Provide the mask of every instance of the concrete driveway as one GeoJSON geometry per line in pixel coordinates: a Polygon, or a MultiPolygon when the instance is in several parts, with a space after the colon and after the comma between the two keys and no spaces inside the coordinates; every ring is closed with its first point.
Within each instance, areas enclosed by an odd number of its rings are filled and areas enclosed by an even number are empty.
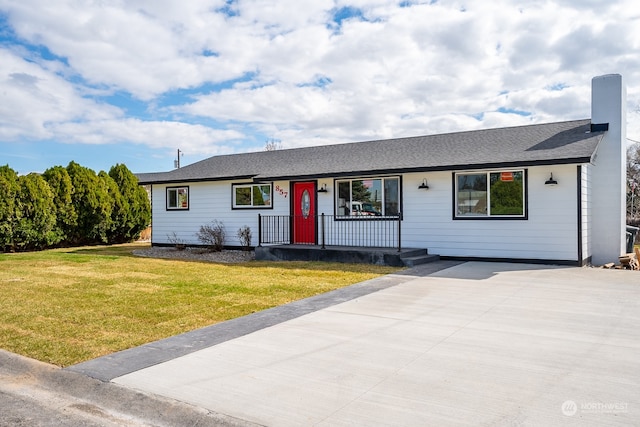
{"type": "Polygon", "coordinates": [[[569,425],[636,425],[640,419],[640,276],[638,272],[512,264],[468,262],[427,275],[404,276],[399,284],[286,321],[159,364],[114,378],[115,383],[176,399],[257,424],[275,426],[569,425]]]}

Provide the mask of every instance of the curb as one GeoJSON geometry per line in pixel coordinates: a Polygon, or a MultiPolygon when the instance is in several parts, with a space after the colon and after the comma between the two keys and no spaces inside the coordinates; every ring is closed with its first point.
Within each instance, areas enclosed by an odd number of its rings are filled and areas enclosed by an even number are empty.
{"type": "Polygon", "coordinates": [[[256,427],[256,424],[220,414],[168,398],[134,390],[113,383],[105,382],[77,373],[0,349],[0,378],[4,384],[15,384],[35,390],[39,389],[68,397],[70,401],[78,401],[72,407],[83,407],[85,411],[94,415],[104,415],[105,419],[120,420],[126,419],[139,421],[148,425],[163,427],[191,425],[209,427],[256,427]]]}

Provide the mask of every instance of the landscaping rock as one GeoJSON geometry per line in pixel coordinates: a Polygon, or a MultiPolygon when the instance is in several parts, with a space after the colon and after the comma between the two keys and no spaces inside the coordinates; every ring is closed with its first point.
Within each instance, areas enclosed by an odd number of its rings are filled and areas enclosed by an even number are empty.
{"type": "Polygon", "coordinates": [[[133,250],[133,254],[137,256],[154,258],[175,259],[189,260],[210,262],[223,263],[238,263],[247,262],[255,259],[254,251],[226,250],[215,252],[209,251],[205,249],[199,248],[188,247],[183,250],[177,250],[172,247],[153,247],[146,249],[133,250]]]}

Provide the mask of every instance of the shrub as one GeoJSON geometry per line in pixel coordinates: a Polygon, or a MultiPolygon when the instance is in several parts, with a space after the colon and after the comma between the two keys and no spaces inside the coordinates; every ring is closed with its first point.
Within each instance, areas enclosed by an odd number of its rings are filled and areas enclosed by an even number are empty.
{"type": "Polygon", "coordinates": [[[205,225],[201,226],[199,232],[195,234],[200,242],[201,242],[211,250],[216,251],[220,251],[224,248],[225,236],[226,238],[224,227],[222,221],[215,220],[209,225],[205,225]]]}
{"type": "Polygon", "coordinates": [[[181,250],[187,249],[186,248],[186,242],[177,235],[175,231],[170,234],[167,234],[167,239],[168,239],[170,243],[174,245],[176,249],[181,250]]]}
{"type": "Polygon", "coordinates": [[[243,249],[243,250],[248,251],[250,250],[252,239],[252,233],[250,227],[246,225],[237,230],[237,236],[243,249]]]}

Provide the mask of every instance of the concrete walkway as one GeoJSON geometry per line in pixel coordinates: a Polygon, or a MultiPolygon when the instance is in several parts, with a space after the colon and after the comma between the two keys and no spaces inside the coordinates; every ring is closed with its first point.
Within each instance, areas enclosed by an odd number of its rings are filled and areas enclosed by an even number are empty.
{"type": "Polygon", "coordinates": [[[570,425],[634,425],[640,420],[640,276],[637,272],[510,264],[469,262],[426,275],[400,276],[397,284],[266,327],[112,379],[117,384],[183,401],[215,412],[262,425],[279,426],[570,425]]]}

